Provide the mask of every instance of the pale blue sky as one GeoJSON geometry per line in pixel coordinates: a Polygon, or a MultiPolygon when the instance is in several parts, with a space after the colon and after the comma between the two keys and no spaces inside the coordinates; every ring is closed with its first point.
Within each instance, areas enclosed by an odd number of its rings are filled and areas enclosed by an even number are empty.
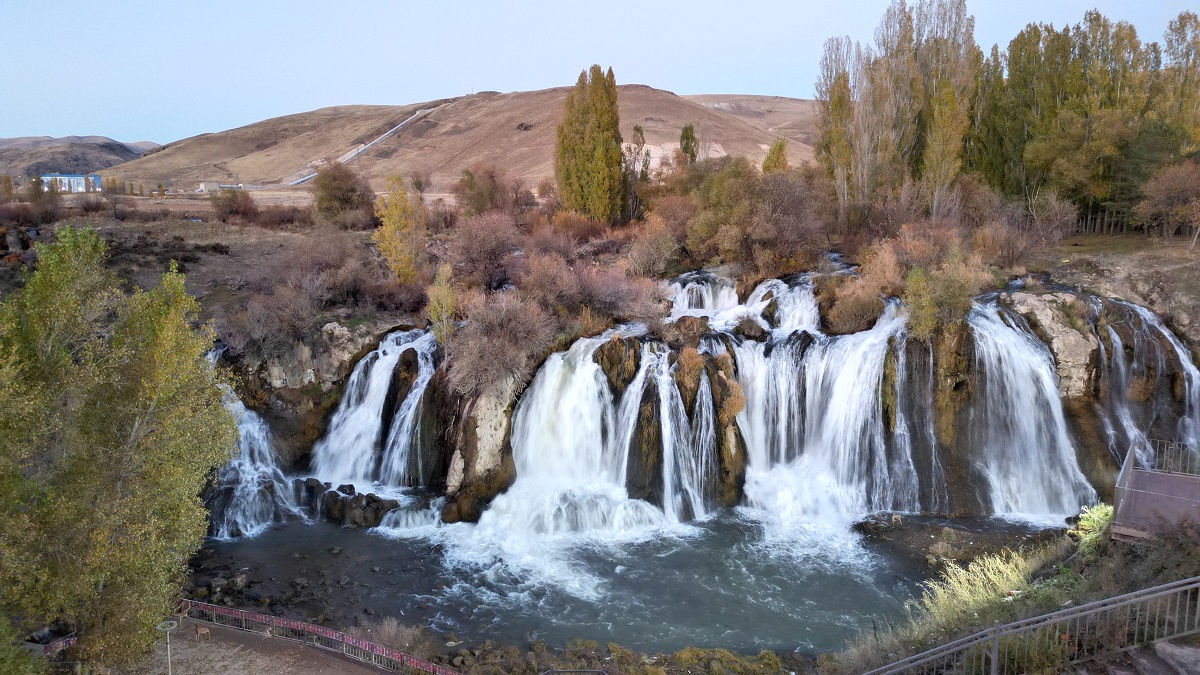
{"type": "MultiPolygon", "coordinates": [[[[198,2],[146,1],[49,3],[0,0],[0,41],[6,56],[0,75],[0,136],[99,134],[123,140],[168,141],[239,126],[270,117],[341,104],[405,104],[487,90],[514,91],[569,85],[591,62],[613,67],[618,83],[640,83],[680,93],[740,93],[811,97],[822,41],[837,33],[868,41],[888,0],[647,2],[445,2],[261,0],[198,2]]],[[[1133,22],[1143,40],[1160,40],[1168,21],[1186,8],[1195,9],[1195,0],[1007,0],[1001,2],[967,1],[976,19],[976,39],[985,50],[998,41],[1003,46],[1028,22],[1076,23],[1094,6],[1108,17],[1133,22]]]]}

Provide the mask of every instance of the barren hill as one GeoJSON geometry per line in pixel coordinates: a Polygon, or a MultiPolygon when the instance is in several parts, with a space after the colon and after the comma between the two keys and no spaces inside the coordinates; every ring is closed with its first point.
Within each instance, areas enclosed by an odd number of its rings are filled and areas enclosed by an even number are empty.
{"type": "MultiPolygon", "coordinates": [[[[459,98],[404,106],[347,106],[330,108],[272,119],[224,132],[207,134],[172,143],[135,161],[112,168],[104,174],[146,183],[169,182],[178,189],[191,189],[203,181],[234,181],[251,185],[282,186],[311,173],[322,162],[345,157],[389,131],[395,131],[349,160],[380,189],[386,176],[419,173],[431,176],[435,191],[446,191],[466,168],[491,164],[532,187],[553,173],[553,147],[567,87],[507,94],[484,92],[459,98]]],[[[776,97],[684,97],[642,85],[619,86],[622,135],[629,140],[634,124],[642,126],[654,161],[675,151],[682,125],[694,123],[703,155],[738,154],[760,162],[777,135],[790,137],[789,156],[793,164],[809,160],[812,117],[810,102],[776,97]]]]}
{"type": "Polygon", "coordinates": [[[102,136],[70,136],[58,138],[39,136],[0,139],[0,175],[22,176],[55,173],[86,173],[96,171],[137,158],[146,150],[157,146],[150,142],[124,143],[102,136]]]}

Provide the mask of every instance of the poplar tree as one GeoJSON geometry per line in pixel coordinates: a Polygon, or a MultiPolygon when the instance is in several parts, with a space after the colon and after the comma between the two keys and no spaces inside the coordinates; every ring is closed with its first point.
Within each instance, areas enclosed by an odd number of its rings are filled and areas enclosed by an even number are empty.
{"type": "Polygon", "coordinates": [[[820,75],[816,86],[819,109],[817,157],[833,180],[838,204],[838,220],[843,227],[848,219],[850,178],[852,163],[851,130],[853,107],[849,68],[853,48],[848,38],[840,37],[826,40],[820,66],[820,75]]]}
{"type": "Polygon", "coordinates": [[[119,280],[104,267],[105,244],[96,232],[63,228],[55,244],[37,244],[38,267],[24,287],[0,304],[0,401],[7,413],[0,421],[0,563],[0,609],[17,634],[57,621],[78,634],[80,640],[69,652],[69,660],[124,668],[142,657],[157,639],[155,626],[177,601],[189,558],[203,542],[208,516],[199,496],[213,467],[229,460],[236,445],[236,424],[222,403],[222,376],[203,358],[214,337],[209,327],[194,328],[200,306],[185,293],[183,276],[170,270],[155,290],[124,295],[119,280]]]}
{"type": "Polygon", "coordinates": [[[680,151],[687,160],[687,163],[693,163],[697,160],[698,152],[698,141],[695,133],[693,124],[689,123],[682,127],[680,138],[680,151]]]}
{"type": "Polygon", "coordinates": [[[615,222],[620,216],[623,201],[622,158],[622,141],[619,129],[619,116],[615,79],[611,67],[606,73],[596,64],[589,71],[581,72],[576,84],[566,97],[563,120],[557,129],[555,167],[560,197],[566,209],[608,222],[615,222]]]}
{"type": "Polygon", "coordinates": [[[390,269],[400,283],[408,284],[416,281],[424,257],[425,237],[425,211],[419,194],[411,194],[405,189],[402,177],[394,176],[387,180],[387,192],[375,201],[375,213],[382,225],[372,233],[372,238],[390,269]]]}

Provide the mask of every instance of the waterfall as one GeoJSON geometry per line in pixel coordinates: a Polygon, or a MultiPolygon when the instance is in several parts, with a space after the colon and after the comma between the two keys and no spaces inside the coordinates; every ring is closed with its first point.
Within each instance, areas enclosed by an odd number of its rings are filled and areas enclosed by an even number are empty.
{"type": "Polygon", "coordinates": [[[663,509],[669,522],[675,523],[701,516],[708,511],[707,498],[715,481],[716,461],[715,425],[712,394],[707,374],[701,371],[694,407],[695,422],[690,421],[675,378],[676,366],[672,366],[666,350],[656,350],[648,352],[649,368],[653,370],[659,406],[663,464],[663,509]]]}
{"type": "Polygon", "coordinates": [[[437,348],[436,336],[430,332],[409,343],[416,354],[418,363],[418,372],[408,394],[397,408],[386,439],[380,470],[380,481],[386,485],[415,487],[425,473],[420,451],[420,421],[425,390],[435,371],[434,355],[437,348]]]}
{"type": "Polygon", "coordinates": [[[909,456],[889,462],[880,391],[889,339],[901,337],[906,320],[897,303],[889,303],[873,328],[856,334],[834,337],[816,335],[808,349],[798,348],[802,343],[789,340],[762,359],[755,353],[765,346],[745,343],[738,348],[739,381],[743,383],[747,405],[740,422],[748,446],[747,501],[753,506],[776,514],[783,520],[812,520],[844,524],[873,510],[919,511],[918,477],[909,456]],[[798,416],[797,401],[802,401],[803,414],[798,416]]]}
{"type": "Polygon", "coordinates": [[[548,534],[603,531],[626,532],[667,522],[663,512],[645,501],[629,498],[625,483],[629,445],[636,426],[639,405],[651,366],[657,363],[649,347],[644,348],[642,364],[620,401],[616,402],[603,372],[593,359],[595,351],[611,337],[627,335],[619,331],[608,331],[600,336],[578,340],[568,351],[552,354],[538,372],[514,410],[511,437],[517,479],[510,489],[496,498],[479,522],[484,531],[548,534]]]}
{"type": "Polygon", "coordinates": [[[269,427],[261,416],[247,408],[231,389],[226,389],[223,396],[224,405],[236,419],[239,435],[239,455],[218,471],[215,490],[208,500],[211,511],[210,532],[218,538],[252,537],[262,532],[272,523],[290,516],[301,517],[291,486],[277,466],[275,455],[271,447],[269,427]]]}
{"type": "Polygon", "coordinates": [[[1192,360],[1190,351],[1182,343],[1161,321],[1156,314],[1144,307],[1126,303],[1121,303],[1133,310],[1145,324],[1151,327],[1165,338],[1174,351],[1182,369],[1184,377],[1184,397],[1185,409],[1177,424],[1177,439],[1187,444],[1192,448],[1200,448],[1200,372],[1192,360]]]}
{"type": "Polygon", "coordinates": [[[669,285],[673,310],[687,311],[695,310],[708,312],[733,308],[739,305],[739,299],[733,282],[706,272],[692,272],[679,277],[669,285]]]}
{"type": "Polygon", "coordinates": [[[1118,462],[1123,460],[1127,452],[1134,451],[1143,462],[1149,461],[1149,443],[1144,429],[1135,419],[1128,395],[1131,379],[1131,369],[1140,365],[1144,372],[1146,339],[1139,339],[1141,332],[1135,333],[1132,357],[1127,356],[1124,344],[1119,333],[1109,324],[1106,331],[1112,354],[1108,355],[1104,339],[1099,339],[1100,362],[1109,366],[1102,372],[1107,384],[1104,399],[1108,413],[1101,417],[1108,443],[1109,451],[1118,462]]]}
{"type": "Polygon", "coordinates": [[[410,468],[420,410],[420,401],[433,370],[433,355],[437,345],[431,334],[423,330],[394,331],[383,338],[379,346],[356,365],[346,383],[343,396],[332,418],[326,435],[314,446],[312,468],[314,475],[333,484],[381,482],[384,486],[399,487],[414,483],[410,468]],[[393,420],[383,420],[384,412],[396,367],[403,353],[410,349],[416,352],[419,368],[417,378],[404,401],[400,402],[393,420]],[[392,429],[385,439],[384,430],[388,428],[392,429]]]}
{"type": "Polygon", "coordinates": [[[976,466],[987,484],[991,513],[1042,516],[1076,514],[1081,506],[1094,503],[1096,495],[1080,470],[1068,431],[1058,390],[1052,354],[1019,316],[1001,310],[993,300],[984,304],[976,303],[967,318],[975,336],[976,370],[982,383],[972,424],[976,466]]]}

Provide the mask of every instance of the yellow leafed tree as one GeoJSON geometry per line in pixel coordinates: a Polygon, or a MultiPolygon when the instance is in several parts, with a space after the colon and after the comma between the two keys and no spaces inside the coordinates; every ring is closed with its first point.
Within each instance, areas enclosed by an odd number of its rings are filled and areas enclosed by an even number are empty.
{"type": "Polygon", "coordinates": [[[423,263],[426,234],[424,206],[419,195],[410,195],[405,188],[401,177],[388,178],[386,194],[379,197],[375,205],[375,212],[382,225],[373,233],[372,237],[389,268],[400,283],[411,283],[415,281],[423,263]]]}

